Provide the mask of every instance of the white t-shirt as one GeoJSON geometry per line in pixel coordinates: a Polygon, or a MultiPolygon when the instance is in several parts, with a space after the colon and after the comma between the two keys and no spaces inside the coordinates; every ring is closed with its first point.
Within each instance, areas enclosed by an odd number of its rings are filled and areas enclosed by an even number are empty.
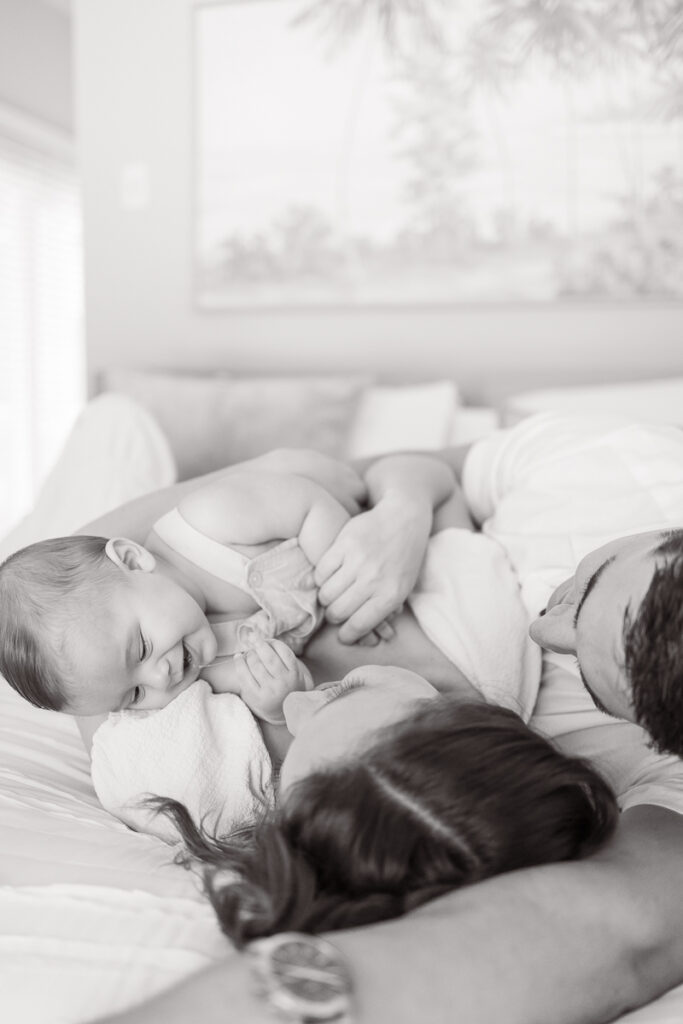
{"type": "MultiPolygon", "coordinates": [[[[466,457],[462,483],[472,512],[486,533],[503,545],[520,577],[523,598],[532,617],[544,608],[553,589],[575,571],[577,563],[589,552],[620,536],[683,525],[683,431],[662,425],[635,425],[621,417],[542,414],[523,421],[515,428],[497,432],[477,443],[466,457]]],[[[555,740],[565,753],[590,758],[612,784],[622,809],[642,804],[655,804],[683,813],[683,762],[675,757],[655,754],[648,746],[648,736],[640,727],[613,719],[597,710],[582,684],[574,658],[544,652],[541,689],[531,725],[555,740]]]]}

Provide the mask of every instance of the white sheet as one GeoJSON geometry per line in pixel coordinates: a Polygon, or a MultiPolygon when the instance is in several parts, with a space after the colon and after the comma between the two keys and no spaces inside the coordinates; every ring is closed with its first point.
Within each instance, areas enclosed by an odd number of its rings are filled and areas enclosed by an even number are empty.
{"type": "Polygon", "coordinates": [[[193,875],[173,863],[170,848],[155,838],[133,833],[99,808],[90,780],[88,760],[73,722],[65,716],[38,711],[21,700],[4,682],[0,682],[0,821],[2,825],[0,869],[0,1019],[25,1024],[52,1024],[90,1020],[94,1015],[128,1007],[230,951],[193,875]]]}

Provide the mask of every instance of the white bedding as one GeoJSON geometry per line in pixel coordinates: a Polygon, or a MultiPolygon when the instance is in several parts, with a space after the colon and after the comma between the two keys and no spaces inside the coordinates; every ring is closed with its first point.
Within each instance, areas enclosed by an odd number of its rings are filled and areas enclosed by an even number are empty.
{"type": "Polygon", "coordinates": [[[230,951],[193,875],[172,863],[170,848],[157,839],[133,833],[99,808],[90,780],[88,760],[72,719],[30,707],[0,680],[0,935],[0,1019],[25,1024],[58,1024],[82,1021],[133,1004],[230,951]]]}
{"type": "MultiPolygon", "coordinates": [[[[91,783],[88,759],[73,720],[31,707],[0,681],[0,1020],[28,1024],[72,1024],[125,1008],[166,987],[213,960],[231,954],[193,875],[172,863],[169,847],[155,838],[135,834],[100,808],[91,783]]],[[[133,402],[120,396],[104,396],[91,403],[80,418],[64,452],[45,485],[33,513],[4,540],[3,553],[51,533],[72,531],[84,521],[150,489],[171,483],[175,473],[173,455],[159,427],[133,402]]]]}
{"type": "MultiPolygon", "coordinates": [[[[0,1019],[28,1024],[75,1024],[128,1007],[216,959],[232,955],[192,875],[172,863],[169,848],[156,838],[133,833],[99,808],[90,780],[87,758],[74,724],[68,718],[30,708],[0,680],[0,1019]]],[[[110,399],[88,408],[77,429],[77,437],[52,475],[48,496],[0,551],[58,531],[68,530],[143,491],[169,483],[173,473],[173,457],[154,423],[130,401],[110,399]],[[85,476],[89,484],[89,506],[83,504],[81,483],[85,476]]],[[[683,1020],[683,986],[653,1004],[621,1019],[623,1024],[676,1024],[683,1020]]]]}

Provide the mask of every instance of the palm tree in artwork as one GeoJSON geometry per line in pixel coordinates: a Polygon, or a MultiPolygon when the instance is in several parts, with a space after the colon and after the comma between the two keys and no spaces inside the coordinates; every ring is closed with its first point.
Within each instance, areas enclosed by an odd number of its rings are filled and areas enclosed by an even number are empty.
{"type": "Polygon", "coordinates": [[[307,0],[302,9],[292,20],[292,27],[316,27],[331,44],[332,49],[346,46],[359,39],[363,40],[356,74],[352,83],[348,109],[343,130],[337,174],[337,215],[340,225],[349,224],[349,198],[352,158],[363,99],[372,65],[373,51],[379,42],[391,56],[398,57],[402,52],[407,40],[424,42],[428,47],[440,48],[444,43],[440,17],[458,0],[307,0]]]}
{"type": "Polygon", "coordinates": [[[417,244],[430,261],[447,262],[460,259],[475,235],[471,207],[467,197],[467,179],[479,166],[478,140],[471,119],[468,89],[458,68],[445,55],[433,54],[430,60],[404,62],[401,72],[402,93],[394,97],[396,157],[408,167],[403,199],[411,217],[402,240],[410,246],[417,244]]]}
{"type": "Polygon", "coordinates": [[[400,52],[405,33],[418,34],[434,45],[439,45],[441,40],[441,18],[444,12],[456,4],[458,0],[310,0],[293,20],[294,26],[312,23],[322,24],[323,31],[327,36],[342,42],[360,34],[368,23],[374,24],[387,48],[393,52],[400,52]]]}
{"type": "Polygon", "coordinates": [[[516,177],[503,118],[500,113],[500,104],[512,82],[519,76],[519,70],[510,54],[505,37],[495,29],[484,19],[471,26],[465,37],[463,49],[454,55],[463,82],[466,96],[482,96],[502,175],[503,191],[503,215],[501,223],[505,234],[511,237],[515,235],[517,198],[516,177]]]}
{"type": "Polygon", "coordinates": [[[567,112],[566,185],[567,224],[569,236],[576,239],[579,227],[578,154],[576,119],[572,81],[591,66],[601,45],[601,17],[604,12],[594,0],[489,0],[488,26],[492,29],[506,36],[516,51],[518,64],[523,67],[529,59],[538,58],[550,63],[553,70],[559,73],[567,112]]]}

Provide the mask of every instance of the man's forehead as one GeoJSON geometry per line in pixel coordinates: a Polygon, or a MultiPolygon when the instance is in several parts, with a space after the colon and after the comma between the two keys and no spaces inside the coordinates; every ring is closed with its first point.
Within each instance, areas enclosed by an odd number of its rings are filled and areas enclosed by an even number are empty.
{"type": "Polygon", "coordinates": [[[658,553],[662,540],[661,530],[628,537],[618,548],[605,548],[605,558],[597,564],[575,623],[578,639],[585,639],[611,653],[620,663],[623,659],[623,629],[626,615],[634,616],[647,591],[656,568],[667,557],[658,553]]]}

